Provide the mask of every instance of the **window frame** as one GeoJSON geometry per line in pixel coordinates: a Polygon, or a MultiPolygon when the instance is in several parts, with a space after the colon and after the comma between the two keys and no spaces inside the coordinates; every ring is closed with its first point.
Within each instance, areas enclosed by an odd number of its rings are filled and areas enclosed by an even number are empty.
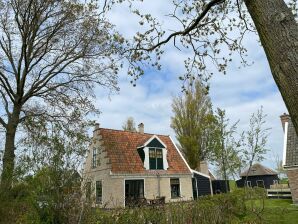
{"type": "Polygon", "coordinates": [[[265,188],[265,184],[264,180],[256,180],[257,187],[265,188]],[[258,186],[260,185],[257,183],[262,183],[262,186],[258,186]]]}
{"type": "Polygon", "coordinates": [[[102,180],[97,180],[95,183],[95,203],[98,204],[102,204],[103,189],[102,180]],[[100,192],[100,196],[99,194],[100,192]]]}
{"type": "Polygon", "coordinates": [[[163,148],[155,147],[149,147],[148,154],[149,152],[149,169],[152,170],[164,170],[164,167],[163,148]],[[154,167],[151,166],[151,161],[154,160],[154,167]],[[159,166],[161,162],[161,167],[159,166]],[[154,154],[153,156],[151,155],[154,154]],[[153,150],[153,154],[152,152],[153,150]]]}
{"type": "Polygon", "coordinates": [[[181,190],[180,179],[178,178],[170,178],[170,182],[171,198],[174,199],[181,198],[181,190]],[[173,187],[176,187],[177,192],[175,196],[173,193],[174,191],[173,187]],[[173,183],[171,182],[177,181],[178,179],[178,185],[177,183],[173,183]]]}
{"type": "Polygon", "coordinates": [[[92,165],[91,163],[92,167],[92,168],[96,168],[97,166],[97,149],[95,148],[93,148],[92,153],[92,165]]]}
{"type": "Polygon", "coordinates": [[[252,182],[250,181],[246,181],[246,186],[251,188],[252,186],[252,182]]]}

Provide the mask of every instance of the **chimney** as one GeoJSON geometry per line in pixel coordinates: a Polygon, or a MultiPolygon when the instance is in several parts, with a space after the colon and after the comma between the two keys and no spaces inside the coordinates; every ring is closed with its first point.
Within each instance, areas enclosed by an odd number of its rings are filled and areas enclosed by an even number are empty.
{"type": "Polygon", "coordinates": [[[100,124],[99,123],[95,123],[94,129],[93,132],[93,137],[95,137],[97,132],[98,132],[99,128],[100,128],[100,124]]]}
{"type": "Polygon", "coordinates": [[[280,116],[281,121],[283,129],[284,132],[285,130],[285,123],[288,122],[289,122],[290,118],[290,116],[288,114],[284,113],[284,114],[280,116]]]}
{"type": "Polygon", "coordinates": [[[141,122],[138,126],[138,131],[140,134],[144,134],[144,124],[142,123],[141,122]]]}

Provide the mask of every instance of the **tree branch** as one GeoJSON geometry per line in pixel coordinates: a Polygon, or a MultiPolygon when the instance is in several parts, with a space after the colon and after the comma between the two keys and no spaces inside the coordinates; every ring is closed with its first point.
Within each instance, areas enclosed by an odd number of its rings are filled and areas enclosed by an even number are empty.
{"type": "Polygon", "coordinates": [[[213,6],[214,8],[214,6],[222,3],[226,1],[224,0],[212,0],[207,4],[200,15],[185,29],[184,30],[175,32],[171,34],[164,40],[149,48],[145,48],[135,49],[138,50],[152,51],[154,50],[160,46],[168,42],[174,37],[180,35],[184,36],[188,34],[197,27],[200,22],[206,15],[213,6]]]}

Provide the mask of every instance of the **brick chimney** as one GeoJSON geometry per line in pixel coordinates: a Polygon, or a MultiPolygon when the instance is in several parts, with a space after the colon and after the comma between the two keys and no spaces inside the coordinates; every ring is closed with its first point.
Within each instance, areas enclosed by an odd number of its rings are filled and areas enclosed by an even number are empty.
{"type": "Polygon", "coordinates": [[[284,114],[280,116],[281,121],[283,129],[284,132],[285,130],[285,123],[288,122],[289,122],[290,118],[290,116],[288,114],[284,113],[284,114]]]}
{"type": "Polygon", "coordinates": [[[141,122],[138,126],[138,131],[140,134],[144,134],[144,124],[142,123],[141,122]]]}

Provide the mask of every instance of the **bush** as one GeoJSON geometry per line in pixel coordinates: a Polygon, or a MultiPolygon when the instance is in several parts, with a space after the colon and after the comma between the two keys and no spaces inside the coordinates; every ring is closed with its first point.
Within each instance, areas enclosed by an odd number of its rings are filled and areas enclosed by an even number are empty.
{"type": "Polygon", "coordinates": [[[231,193],[202,197],[195,201],[170,203],[160,207],[148,207],[120,209],[111,210],[95,209],[88,216],[85,216],[84,223],[105,224],[122,224],[126,223],[137,224],[165,224],[169,223],[180,224],[216,224],[239,223],[260,223],[262,219],[260,216],[261,214],[261,209],[254,204],[250,204],[245,202],[260,201],[265,199],[264,194],[264,190],[258,189],[238,189],[231,193]]]}

